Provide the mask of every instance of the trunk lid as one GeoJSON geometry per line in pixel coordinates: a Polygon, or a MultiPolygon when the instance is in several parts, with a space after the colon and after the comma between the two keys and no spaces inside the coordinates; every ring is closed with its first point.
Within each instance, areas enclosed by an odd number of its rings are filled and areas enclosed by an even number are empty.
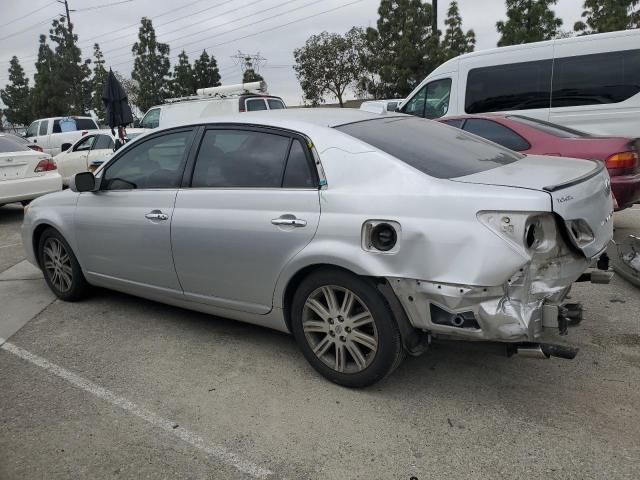
{"type": "Polygon", "coordinates": [[[0,181],[14,180],[42,175],[40,173],[36,173],[35,170],[39,162],[51,157],[49,155],[29,149],[30,150],[4,153],[0,153],[0,181]]]}
{"type": "Polygon", "coordinates": [[[603,162],[588,160],[530,155],[516,162],[504,166],[451,180],[459,182],[481,184],[530,189],[549,193],[551,202],[551,210],[556,213],[564,220],[568,235],[573,244],[590,259],[605,249],[613,234],[613,203],[609,176],[603,162]]]}

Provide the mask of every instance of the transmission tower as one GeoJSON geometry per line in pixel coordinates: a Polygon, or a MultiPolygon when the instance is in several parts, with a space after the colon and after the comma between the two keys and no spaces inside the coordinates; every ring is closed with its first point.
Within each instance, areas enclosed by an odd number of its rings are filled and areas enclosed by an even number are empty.
{"type": "Polygon", "coordinates": [[[243,74],[247,70],[252,70],[257,73],[258,73],[261,67],[265,65],[267,59],[261,56],[259,52],[254,54],[244,53],[239,50],[237,54],[232,56],[234,60],[236,65],[240,65],[241,70],[243,74]]]}

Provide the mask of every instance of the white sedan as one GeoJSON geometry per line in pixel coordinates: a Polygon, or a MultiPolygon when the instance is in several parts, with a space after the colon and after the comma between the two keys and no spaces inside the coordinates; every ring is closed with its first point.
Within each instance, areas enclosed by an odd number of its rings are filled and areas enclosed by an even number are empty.
{"type": "MultiPolygon", "coordinates": [[[[110,130],[99,130],[84,136],[74,144],[64,151],[54,157],[57,164],[65,186],[68,186],[70,179],[77,173],[88,171],[92,164],[99,164],[107,160],[114,154],[116,141],[110,130]]],[[[127,133],[130,140],[142,133],[140,129],[132,129],[133,131],[128,131],[127,133]]]]}
{"type": "Polygon", "coordinates": [[[34,198],[62,189],[62,180],[57,170],[56,164],[50,155],[30,149],[27,145],[17,141],[10,135],[0,134],[0,205],[15,202],[27,203],[34,198]]]}

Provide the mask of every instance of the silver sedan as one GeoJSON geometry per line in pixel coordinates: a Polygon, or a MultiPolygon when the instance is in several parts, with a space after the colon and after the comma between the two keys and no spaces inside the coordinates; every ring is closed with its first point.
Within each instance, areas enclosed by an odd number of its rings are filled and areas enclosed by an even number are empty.
{"type": "Polygon", "coordinates": [[[156,131],[120,150],[94,174],[86,172],[75,175],[68,190],[34,200],[24,217],[23,238],[29,260],[43,270],[47,283],[58,297],[72,302],[83,298],[92,286],[106,287],[157,301],[293,333],[306,359],[317,371],[334,382],[352,387],[370,385],[394,371],[406,353],[417,355],[425,351],[433,337],[506,343],[512,352],[573,357],[576,351],[565,345],[550,344],[544,339],[565,332],[572,313],[564,300],[573,282],[579,279],[606,247],[612,236],[612,203],[608,175],[601,162],[522,155],[446,125],[399,114],[378,115],[359,110],[301,109],[216,118],[156,131]]]}

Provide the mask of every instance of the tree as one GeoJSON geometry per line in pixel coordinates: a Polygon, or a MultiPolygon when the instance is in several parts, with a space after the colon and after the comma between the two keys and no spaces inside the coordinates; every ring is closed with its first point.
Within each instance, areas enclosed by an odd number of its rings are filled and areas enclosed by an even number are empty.
{"type": "Polygon", "coordinates": [[[5,89],[0,90],[0,98],[6,107],[0,114],[0,118],[4,115],[9,123],[15,125],[28,125],[32,117],[29,82],[28,78],[26,78],[25,73],[16,56],[13,56],[10,62],[9,75],[9,80],[10,84],[6,85],[5,89]]]}
{"type": "Polygon", "coordinates": [[[139,31],[138,40],[132,47],[132,52],[135,57],[132,77],[138,84],[138,91],[137,106],[144,111],[148,110],[151,106],[162,103],[169,95],[170,62],[169,57],[170,49],[168,44],[157,42],[155,31],[150,19],[143,17],[139,31]]]}
{"type": "Polygon", "coordinates": [[[462,19],[459,10],[457,1],[453,0],[451,3],[447,13],[447,17],[445,23],[447,27],[441,44],[442,60],[445,61],[456,56],[473,51],[475,47],[475,34],[473,30],[469,30],[465,33],[462,28],[462,19]]]}
{"type": "Polygon", "coordinates": [[[114,74],[117,79],[122,86],[126,93],[130,104],[135,106],[139,108],[138,104],[139,88],[137,82],[136,82],[130,78],[126,77],[119,72],[115,70],[114,74]]]}
{"type": "Polygon", "coordinates": [[[336,97],[341,107],[345,106],[343,99],[346,88],[355,85],[360,76],[360,64],[357,53],[354,48],[352,35],[346,34],[345,36],[325,31],[306,40],[304,47],[294,50],[295,63],[294,67],[306,100],[315,106],[324,101],[324,96],[329,93],[336,97]]]}
{"type": "Polygon", "coordinates": [[[92,94],[91,103],[93,109],[101,120],[104,119],[105,114],[103,101],[102,100],[102,94],[107,73],[104,66],[105,64],[104,57],[101,51],[99,44],[95,43],[94,46],[94,59],[93,80],[92,84],[93,88],[92,94]]]}
{"type": "Polygon", "coordinates": [[[378,90],[381,95],[389,98],[406,96],[420,81],[438,65],[438,32],[432,29],[432,6],[419,0],[381,0],[378,14],[377,29],[367,28],[367,37],[372,49],[379,55],[375,74],[379,77],[378,90]]]}
{"type": "Polygon", "coordinates": [[[77,46],[77,35],[72,34],[70,27],[64,16],[59,19],[53,20],[50,32],[50,39],[54,45],[53,74],[52,80],[55,84],[57,95],[62,99],[63,105],[58,111],[58,115],[85,114],[90,104],[91,86],[87,81],[90,76],[89,65],[91,61],[87,59],[83,62],[81,58],[81,51],[77,46]]]}
{"type": "Polygon", "coordinates": [[[574,30],[583,34],[601,33],[636,28],[640,28],[640,0],[585,0],[583,7],[584,9],[582,16],[586,21],[579,21],[574,24],[574,30]]]}
{"type": "Polygon", "coordinates": [[[558,0],[506,0],[507,12],[507,22],[501,21],[496,22],[497,30],[501,35],[497,46],[515,45],[546,40],[554,38],[562,25],[562,20],[556,17],[549,5],[556,4],[558,0]]]}
{"type": "Polygon", "coordinates": [[[188,56],[184,50],[178,55],[178,62],[174,67],[173,78],[171,82],[171,97],[182,97],[196,94],[195,93],[195,84],[194,71],[190,64],[188,56]]]}
{"type": "Polygon", "coordinates": [[[220,84],[220,77],[219,70],[217,66],[217,62],[214,56],[209,56],[205,49],[200,56],[194,63],[194,87],[195,89],[219,86],[220,84]]]}
{"type": "Polygon", "coordinates": [[[66,114],[64,111],[64,99],[57,90],[56,73],[54,63],[54,53],[47,43],[45,35],[40,35],[39,42],[38,58],[35,65],[36,71],[34,78],[34,86],[32,90],[31,100],[33,115],[37,118],[43,118],[66,114]]]}
{"type": "Polygon", "coordinates": [[[264,78],[259,74],[252,68],[249,68],[245,70],[243,74],[242,83],[247,83],[260,81],[264,81],[264,78]]]}

